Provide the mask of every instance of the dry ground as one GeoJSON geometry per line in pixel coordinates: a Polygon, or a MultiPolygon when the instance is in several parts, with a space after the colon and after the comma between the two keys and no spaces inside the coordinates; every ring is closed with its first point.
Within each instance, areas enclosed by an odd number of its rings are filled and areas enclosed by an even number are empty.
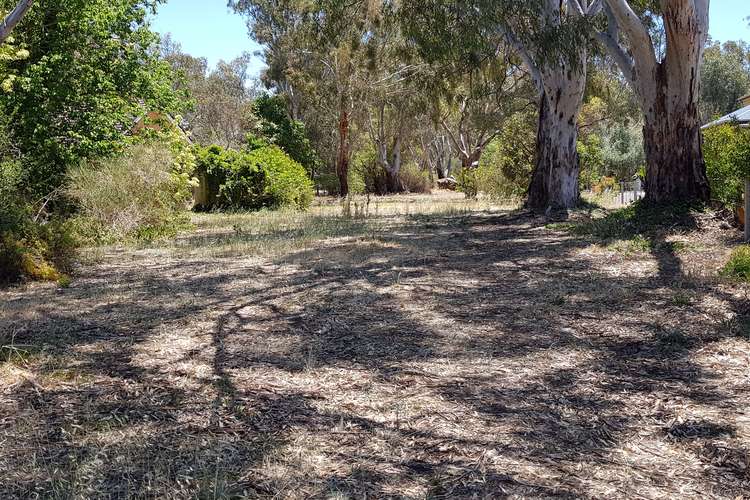
{"type": "Polygon", "coordinates": [[[198,230],[171,243],[91,252],[69,289],[37,283],[0,292],[0,498],[496,498],[507,497],[646,498],[750,498],[750,308],[747,288],[714,278],[737,234],[706,219],[701,230],[671,235],[650,251],[637,241],[598,245],[547,226],[545,219],[483,203],[468,204],[444,195],[437,204],[424,197],[349,207],[349,213],[368,211],[368,218],[344,218],[338,205],[319,206],[308,215],[265,214],[197,216],[198,230]]]}

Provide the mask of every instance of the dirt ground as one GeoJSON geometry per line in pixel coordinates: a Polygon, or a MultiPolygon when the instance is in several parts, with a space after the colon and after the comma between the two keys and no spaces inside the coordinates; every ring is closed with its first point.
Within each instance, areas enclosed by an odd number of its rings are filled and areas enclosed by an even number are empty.
{"type": "Polygon", "coordinates": [[[257,238],[250,228],[235,227],[202,229],[168,245],[106,250],[81,267],[70,288],[34,283],[0,292],[0,498],[750,498],[750,288],[715,278],[738,234],[707,221],[703,229],[676,235],[650,251],[623,242],[603,246],[549,227],[545,219],[520,211],[485,210],[466,213],[381,215],[364,220],[353,235],[336,233],[274,255],[202,256],[198,249],[225,243],[228,238],[257,238]]]}

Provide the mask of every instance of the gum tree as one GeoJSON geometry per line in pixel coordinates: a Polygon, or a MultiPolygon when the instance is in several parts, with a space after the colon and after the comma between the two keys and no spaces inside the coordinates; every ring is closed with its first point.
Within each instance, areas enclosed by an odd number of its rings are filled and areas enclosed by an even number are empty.
{"type": "Polygon", "coordinates": [[[602,0],[607,21],[607,30],[599,33],[598,38],[615,61],[637,95],[644,117],[644,141],[647,165],[646,180],[647,200],[657,203],[667,203],[679,201],[709,201],[710,194],[701,142],[699,105],[701,81],[701,67],[708,34],[709,18],[709,0],[663,0],[647,2],[631,0],[602,0]],[[654,37],[652,26],[663,24],[663,41],[654,37]]]}
{"type": "Polygon", "coordinates": [[[21,20],[32,6],[35,0],[20,0],[13,10],[4,18],[0,27],[0,44],[6,41],[15,27],[21,20]]]}
{"type": "Polygon", "coordinates": [[[473,60],[496,56],[502,46],[510,46],[521,60],[531,76],[537,91],[539,100],[538,137],[536,147],[536,165],[528,192],[527,205],[535,209],[575,207],[579,199],[579,160],[576,147],[578,134],[577,120],[582,104],[586,80],[586,60],[587,56],[586,19],[599,11],[601,4],[585,0],[531,0],[524,2],[505,0],[467,0],[458,2],[443,0],[409,0],[405,24],[417,43],[421,45],[425,53],[432,52],[443,58],[473,60]]]}

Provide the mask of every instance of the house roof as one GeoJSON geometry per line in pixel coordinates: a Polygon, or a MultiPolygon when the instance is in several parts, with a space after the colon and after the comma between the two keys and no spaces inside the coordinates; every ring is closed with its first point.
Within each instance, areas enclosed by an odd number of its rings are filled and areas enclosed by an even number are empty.
{"type": "Polygon", "coordinates": [[[727,123],[731,123],[746,124],[750,123],[750,104],[738,110],[733,112],[703,126],[702,129],[706,129],[727,123]]]}

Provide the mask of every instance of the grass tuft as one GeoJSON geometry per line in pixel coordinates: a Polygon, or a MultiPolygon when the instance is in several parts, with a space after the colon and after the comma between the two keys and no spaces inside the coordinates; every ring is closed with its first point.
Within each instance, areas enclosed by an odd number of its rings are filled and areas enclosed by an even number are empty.
{"type": "Polygon", "coordinates": [[[722,276],[735,279],[742,281],[750,282],[750,245],[744,245],[737,248],[732,252],[728,262],[721,271],[722,276]]]}

